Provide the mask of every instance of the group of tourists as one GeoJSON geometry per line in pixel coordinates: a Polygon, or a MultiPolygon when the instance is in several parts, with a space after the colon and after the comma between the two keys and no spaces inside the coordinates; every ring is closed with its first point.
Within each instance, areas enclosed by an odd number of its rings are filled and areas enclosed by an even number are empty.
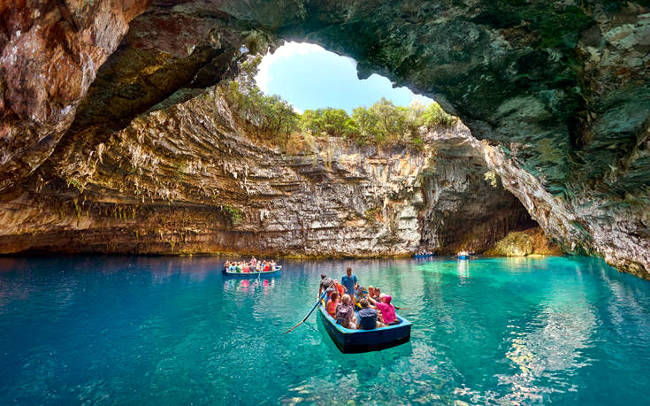
{"type": "Polygon", "coordinates": [[[366,289],[359,285],[357,276],[353,274],[351,268],[348,267],[340,283],[322,274],[319,292],[319,298],[325,293],[325,307],[328,313],[341,325],[346,328],[368,330],[383,327],[397,322],[395,307],[391,304],[392,296],[382,293],[379,287],[370,286],[366,289]],[[358,310],[355,316],[355,309],[358,310]]]}
{"type": "Polygon", "coordinates": [[[265,261],[259,261],[253,256],[249,262],[239,261],[241,262],[230,261],[226,261],[225,265],[225,269],[230,272],[250,273],[251,272],[269,272],[273,271],[276,265],[275,261],[271,260],[272,261],[263,260],[265,261]]]}

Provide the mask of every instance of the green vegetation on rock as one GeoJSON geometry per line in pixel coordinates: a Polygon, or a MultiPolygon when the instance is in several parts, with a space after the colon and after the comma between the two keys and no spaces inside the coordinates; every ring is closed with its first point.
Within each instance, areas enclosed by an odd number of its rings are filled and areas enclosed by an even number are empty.
{"type": "Polygon", "coordinates": [[[307,110],[301,114],[296,113],[290,104],[278,96],[267,96],[256,86],[254,78],[257,72],[261,57],[257,56],[241,63],[239,76],[221,88],[225,98],[239,122],[253,135],[258,138],[286,146],[296,133],[313,137],[338,137],[350,140],[360,145],[375,145],[379,146],[402,145],[412,146],[419,149],[423,147],[422,133],[440,127],[451,127],[456,124],[457,118],[444,112],[436,102],[426,106],[415,102],[409,107],[396,106],[384,97],[369,108],[357,107],[350,116],[345,110],[333,108],[307,110]]]}
{"type": "Polygon", "coordinates": [[[232,225],[236,225],[240,223],[243,217],[242,211],[229,205],[225,205],[227,206],[223,206],[222,210],[226,215],[230,221],[232,225]]]}

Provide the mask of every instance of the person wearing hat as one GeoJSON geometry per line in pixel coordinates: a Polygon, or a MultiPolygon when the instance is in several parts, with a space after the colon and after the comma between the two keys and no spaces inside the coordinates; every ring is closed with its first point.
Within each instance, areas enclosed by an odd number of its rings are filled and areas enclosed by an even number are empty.
{"type": "Polygon", "coordinates": [[[384,323],[388,325],[392,323],[397,320],[395,308],[391,303],[392,297],[389,295],[384,295],[376,304],[377,309],[381,312],[381,316],[384,323]]]}

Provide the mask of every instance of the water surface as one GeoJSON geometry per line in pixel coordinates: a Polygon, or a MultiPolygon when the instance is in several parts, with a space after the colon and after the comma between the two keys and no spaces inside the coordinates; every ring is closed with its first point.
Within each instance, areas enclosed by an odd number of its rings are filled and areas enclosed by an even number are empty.
{"type": "Polygon", "coordinates": [[[284,261],[285,269],[280,277],[242,280],[222,276],[220,258],[95,257],[0,258],[0,404],[227,404],[336,403],[451,404],[458,400],[474,404],[550,403],[571,404],[646,404],[650,387],[650,283],[618,272],[596,259],[572,258],[449,260],[303,261],[284,261]],[[413,322],[411,343],[390,349],[366,354],[340,354],[316,315],[288,336],[282,333],[302,318],[315,302],[320,272],[340,277],[350,265],[363,284],[377,285],[394,297],[393,303],[408,309],[400,312],[413,322]]]}

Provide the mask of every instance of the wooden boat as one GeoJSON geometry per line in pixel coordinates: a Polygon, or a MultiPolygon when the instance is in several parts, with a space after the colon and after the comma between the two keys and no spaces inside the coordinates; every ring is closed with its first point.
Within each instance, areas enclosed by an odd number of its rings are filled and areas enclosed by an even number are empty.
{"type": "Polygon", "coordinates": [[[283,266],[277,265],[272,269],[268,271],[264,271],[260,270],[262,268],[257,268],[257,270],[248,272],[231,271],[224,268],[223,271],[224,275],[243,277],[257,277],[260,275],[279,274],[283,266]]]}
{"type": "Polygon", "coordinates": [[[364,330],[348,329],[336,323],[336,320],[329,315],[326,310],[323,303],[319,307],[321,319],[328,333],[341,352],[346,353],[358,353],[376,351],[400,345],[410,340],[411,324],[408,320],[397,315],[397,319],[399,323],[371,330],[364,330]]]}

